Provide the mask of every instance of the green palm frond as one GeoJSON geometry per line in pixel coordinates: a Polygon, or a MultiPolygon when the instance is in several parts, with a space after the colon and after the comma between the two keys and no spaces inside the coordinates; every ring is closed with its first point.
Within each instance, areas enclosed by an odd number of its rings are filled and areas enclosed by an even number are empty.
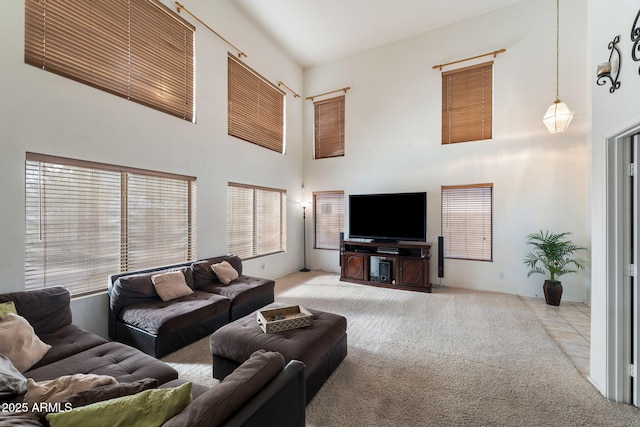
{"type": "Polygon", "coordinates": [[[585,270],[587,265],[586,261],[582,259],[572,257],[573,254],[586,249],[585,247],[578,246],[566,237],[570,232],[556,233],[541,230],[540,232],[529,234],[526,243],[533,246],[533,250],[525,255],[523,262],[529,269],[528,277],[533,274],[542,274],[548,277],[550,281],[555,281],[560,276],[571,273],[575,273],[579,270],[585,270]]]}

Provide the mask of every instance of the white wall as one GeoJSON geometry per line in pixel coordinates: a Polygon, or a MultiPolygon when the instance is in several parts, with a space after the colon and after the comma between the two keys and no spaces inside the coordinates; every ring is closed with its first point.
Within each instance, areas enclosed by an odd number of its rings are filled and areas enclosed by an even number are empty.
{"type": "Polygon", "coordinates": [[[589,72],[589,86],[592,96],[591,104],[592,122],[591,183],[592,249],[592,307],[590,377],[595,386],[604,394],[608,395],[607,386],[608,377],[613,367],[613,360],[607,360],[606,349],[611,347],[614,337],[606,335],[609,321],[606,310],[614,308],[614,302],[609,300],[607,289],[607,243],[612,237],[607,235],[607,159],[606,142],[607,138],[617,135],[640,122],[640,109],[638,105],[638,95],[640,91],[640,76],[638,72],[640,62],[633,62],[631,58],[632,44],[629,36],[640,7],[637,1],[629,0],[591,0],[589,21],[591,30],[589,72]],[[605,87],[597,87],[595,74],[598,64],[607,60],[609,56],[608,43],[617,35],[621,35],[619,45],[622,55],[622,64],[620,72],[621,87],[613,94],[608,92],[609,85],[605,87]]]}
{"type": "MultiPolygon", "coordinates": [[[[550,135],[542,123],[542,116],[555,97],[556,1],[525,1],[514,6],[330,63],[304,70],[305,96],[350,86],[346,99],[346,145],[344,158],[312,160],[313,104],[307,101],[304,108],[304,169],[305,197],[310,201],[312,191],[344,190],[345,194],[426,190],[428,194],[428,240],[432,242],[431,282],[437,284],[436,257],[437,237],[440,233],[440,189],[442,185],[494,183],[494,262],[446,260],[442,285],[541,297],[543,277],[538,275],[527,278],[522,260],[527,250],[525,235],[543,229],[559,232],[570,231],[578,245],[590,246],[588,218],[589,146],[587,138],[589,116],[586,93],[586,40],[587,4],[580,0],[562,0],[561,5],[561,43],[560,96],[575,113],[574,119],[567,133],[550,135]],[[494,60],[494,131],[492,140],[442,146],[441,141],[441,74],[431,66],[500,49],[508,49],[494,60]]],[[[589,284],[589,273],[562,276],[565,300],[586,301],[589,284]]],[[[339,271],[336,251],[314,250],[310,241],[307,246],[309,268],[339,271]]]]}
{"type": "MultiPolygon", "coordinates": [[[[0,277],[0,292],[24,290],[24,164],[26,151],[195,176],[198,188],[198,257],[226,254],[226,184],[230,181],[287,189],[288,202],[288,252],[246,262],[246,273],[269,277],[278,277],[301,268],[302,231],[296,220],[302,177],[302,100],[287,94],[287,152],[284,156],[227,135],[227,45],[183,12],[184,18],[196,24],[197,125],[190,123],[95,89],[24,64],[24,1],[0,1],[0,171],[2,207],[0,211],[0,277]]],[[[302,91],[302,69],[286,54],[266,37],[227,0],[212,2],[193,2],[186,7],[247,54],[246,63],[273,82],[282,81],[298,92],[302,91]]],[[[75,300],[73,304],[74,322],[102,334],[106,334],[106,299],[105,295],[75,300]]],[[[162,1],[175,11],[174,1],[162,1]]]]}

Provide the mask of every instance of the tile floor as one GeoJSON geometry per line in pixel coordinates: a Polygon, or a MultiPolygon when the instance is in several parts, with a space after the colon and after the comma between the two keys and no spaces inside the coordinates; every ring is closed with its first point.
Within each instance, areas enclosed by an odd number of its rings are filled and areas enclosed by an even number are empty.
{"type": "Polygon", "coordinates": [[[579,372],[586,377],[589,373],[590,343],[590,307],[583,303],[562,301],[559,307],[547,305],[543,299],[522,297],[525,302],[533,311],[540,322],[547,332],[558,344],[562,350],[574,363],[579,372]]]}

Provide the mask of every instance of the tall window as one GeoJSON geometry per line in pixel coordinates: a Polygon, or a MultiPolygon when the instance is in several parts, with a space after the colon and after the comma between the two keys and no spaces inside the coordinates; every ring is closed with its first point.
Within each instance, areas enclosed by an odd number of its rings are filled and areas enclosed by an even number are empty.
{"type": "Polygon", "coordinates": [[[195,259],[196,214],[196,193],[195,178],[49,156],[27,153],[26,162],[26,218],[25,273],[26,288],[31,289],[61,285],[67,287],[74,296],[106,290],[106,277],[111,274],[195,259]]]}
{"type": "Polygon", "coordinates": [[[61,0],[25,0],[25,63],[67,77],[133,101],[187,120],[194,121],[194,34],[195,28],[157,0],[113,0],[109,1],[87,0],[70,2],[61,0]]]}
{"type": "Polygon", "coordinates": [[[345,120],[345,95],[333,98],[314,102],[314,159],[344,156],[344,140],[345,132],[344,128],[345,120]]]}
{"type": "Polygon", "coordinates": [[[228,186],[227,203],[227,214],[228,230],[227,234],[228,252],[240,256],[243,260],[285,251],[286,247],[286,191],[277,189],[246,185],[229,182],[228,186]]]}
{"type": "Polygon", "coordinates": [[[340,250],[340,234],[344,229],[344,191],[329,191],[313,193],[315,234],[314,247],[318,249],[331,249],[340,250]]]}
{"type": "Polygon", "coordinates": [[[444,238],[444,257],[453,258],[473,260],[492,261],[492,221],[493,199],[493,184],[474,184],[476,185],[442,186],[442,234],[444,238]]]}
{"type": "Polygon", "coordinates": [[[493,61],[442,73],[442,144],[481,140],[492,138],[492,102],[493,80],[492,73],[493,61]]]}
{"type": "Polygon", "coordinates": [[[280,153],[285,153],[285,123],[284,119],[285,93],[229,53],[228,58],[228,134],[280,153]]]}

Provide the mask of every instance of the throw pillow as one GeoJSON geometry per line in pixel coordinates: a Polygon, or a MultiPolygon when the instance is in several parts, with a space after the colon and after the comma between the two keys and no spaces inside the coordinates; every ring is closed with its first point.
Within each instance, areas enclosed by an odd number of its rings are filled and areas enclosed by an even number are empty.
{"type": "Polygon", "coordinates": [[[222,283],[226,285],[232,281],[238,278],[238,273],[227,261],[223,261],[216,264],[212,264],[211,268],[212,268],[215,273],[220,281],[222,283]]]}
{"type": "Polygon", "coordinates": [[[187,285],[184,275],[180,270],[171,272],[154,275],[151,278],[156,291],[163,301],[167,301],[184,296],[190,295],[194,292],[192,288],[187,285]]]}
{"type": "Polygon", "coordinates": [[[8,301],[10,302],[0,303],[0,319],[2,319],[7,315],[5,314],[11,313],[18,314],[15,305],[16,304],[12,301],[8,301]]]}
{"type": "Polygon", "coordinates": [[[26,385],[27,379],[19,372],[5,355],[0,354],[0,401],[19,395],[21,395],[25,393],[27,389],[26,385]]]}
{"type": "Polygon", "coordinates": [[[36,335],[32,327],[26,319],[14,313],[8,313],[4,319],[0,320],[0,353],[6,356],[20,372],[24,372],[41,360],[51,347],[40,340],[36,335]]]}
{"type": "Polygon", "coordinates": [[[50,413],[45,417],[52,427],[131,427],[159,426],[183,410],[191,401],[191,383],[188,382],[176,388],[156,389],[147,390],[134,395],[117,398],[80,407],[67,412],[50,413]]]}

